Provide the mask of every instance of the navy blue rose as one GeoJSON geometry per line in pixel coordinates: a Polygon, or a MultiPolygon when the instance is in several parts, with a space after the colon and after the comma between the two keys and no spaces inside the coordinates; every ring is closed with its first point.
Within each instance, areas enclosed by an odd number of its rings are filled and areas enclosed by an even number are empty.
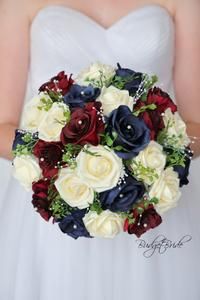
{"type": "Polygon", "coordinates": [[[134,206],[132,205],[140,199],[141,199],[143,195],[145,192],[145,187],[143,183],[139,181],[138,181],[133,177],[129,175],[125,178],[125,182],[120,185],[120,189],[118,185],[114,188],[110,190],[100,193],[100,199],[101,205],[104,210],[108,209],[114,212],[118,212],[119,211],[124,212],[129,210],[134,206]]]}
{"type": "Polygon", "coordinates": [[[64,101],[68,106],[72,108],[77,107],[83,107],[85,103],[95,101],[100,94],[100,89],[91,85],[86,86],[82,86],[75,84],[71,86],[68,92],[64,97],[64,101]]]}
{"type": "Polygon", "coordinates": [[[186,148],[185,159],[184,164],[185,162],[185,166],[177,165],[176,164],[173,168],[178,174],[180,181],[180,187],[184,186],[182,185],[187,185],[189,182],[188,178],[189,174],[189,170],[191,162],[191,157],[192,159],[193,154],[191,153],[189,148],[186,148]]]}
{"type": "Polygon", "coordinates": [[[123,89],[128,90],[130,95],[133,96],[134,96],[139,87],[141,83],[143,78],[143,74],[139,72],[136,72],[130,69],[126,68],[122,68],[119,63],[117,64],[118,68],[116,71],[116,76],[121,78],[122,80],[123,78],[124,84],[123,89]]]}
{"type": "Polygon", "coordinates": [[[134,116],[129,108],[125,105],[121,105],[116,109],[112,111],[107,120],[107,124],[106,131],[109,135],[112,140],[114,140],[113,146],[114,146],[116,154],[123,159],[130,159],[134,157],[149,144],[150,140],[150,131],[144,122],[144,121],[134,116]]]}
{"type": "Polygon", "coordinates": [[[83,237],[91,237],[84,224],[82,219],[85,215],[86,211],[86,209],[83,209],[81,210],[78,209],[73,211],[72,212],[71,214],[66,216],[65,218],[60,221],[59,226],[62,232],[67,234],[75,239],[82,236],[83,237]]]}
{"type": "Polygon", "coordinates": [[[15,132],[15,136],[12,146],[12,151],[16,150],[18,144],[19,145],[26,145],[27,143],[24,138],[27,134],[31,134],[31,140],[34,144],[34,139],[35,141],[36,142],[38,138],[38,134],[37,133],[33,133],[33,134],[26,131],[21,131],[23,130],[16,129],[15,132]]]}

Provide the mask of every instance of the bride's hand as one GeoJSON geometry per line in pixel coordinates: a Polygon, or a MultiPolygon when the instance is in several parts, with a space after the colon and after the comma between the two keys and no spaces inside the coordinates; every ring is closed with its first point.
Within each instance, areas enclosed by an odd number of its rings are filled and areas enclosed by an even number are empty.
{"type": "Polygon", "coordinates": [[[194,123],[194,122],[192,123],[187,123],[187,132],[189,137],[191,141],[191,145],[190,146],[194,153],[193,159],[199,156],[200,156],[200,124],[194,123]]]}

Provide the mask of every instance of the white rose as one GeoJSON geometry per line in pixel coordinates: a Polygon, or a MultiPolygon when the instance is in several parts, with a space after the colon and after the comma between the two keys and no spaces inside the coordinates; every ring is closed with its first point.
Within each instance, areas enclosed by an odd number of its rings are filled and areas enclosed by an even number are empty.
{"type": "Polygon", "coordinates": [[[115,109],[116,109],[121,105],[125,105],[129,107],[132,112],[133,106],[133,98],[129,96],[129,92],[126,90],[120,90],[117,88],[113,86],[109,86],[108,88],[104,87],[103,87],[100,95],[98,98],[98,102],[99,100],[102,104],[103,111],[106,116],[110,113],[115,109]]]}
{"type": "Polygon", "coordinates": [[[77,77],[76,80],[77,83],[82,84],[86,84],[86,85],[90,83],[97,84],[98,86],[98,82],[103,82],[101,83],[106,84],[106,82],[108,82],[113,78],[115,74],[115,70],[112,66],[104,64],[98,62],[92,64],[87,68],[81,72],[80,73],[77,77]]]}
{"type": "Polygon", "coordinates": [[[145,149],[141,151],[140,152],[137,157],[134,158],[134,162],[131,165],[132,169],[137,173],[137,168],[138,170],[137,163],[141,164],[144,168],[148,168],[149,169],[149,173],[142,173],[142,172],[138,174],[138,177],[143,180],[146,184],[151,185],[157,178],[164,169],[166,162],[166,156],[163,152],[163,147],[155,141],[151,141],[145,149]]]}
{"type": "Polygon", "coordinates": [[[32,184],[34,181],[38,181],[41,177],[42,173],[42,171],[39,166],[38,162],[31,156],[27,155],[28,156],[16,156],[13,161],[14,171],[13,169],[13,174],[14,176],[21,184],[27,191],[31,190],[32,186],[32,184]]]}
{"type": "Polygon", "coordinates": [[[43,109],[39,109],[43,106],[41,99],[45,99],[47,101],[52,102],[52,101],[49,96],[43,93],[40,93],[39,95],[33,98],[25,105],[24,110],[22,115],[21,126],[22,128],[33,132],[38,130],[38,127],[45,116],[46,116],[47,112],[47,111],[43,109]]]}
{"type": "Polygon", "coordinates": [[[62,129],[65,125],[67,122],[66,115],[65,117],[65,112],[69,111],[69,109],[67,105],[63,103],[59,103],[55,102],[42,120],[38,128],[39,136],[39,138],[43,140],[48,142],[55,141],[60,141],[60,134],[62,129]]]}
{"type": "Polygon", "coordinates": [[[159,178],[152,186],[150,190],[149,195],[151,198],[155,197],[159,199],[159,203],[156,206],[157,211],[161,214],[162,214],[168,210],[176,206],[181,194],[179,186],[179,182],[178,173],[174,171],[172,167],[169,167],[162,172],[159,178]]]}
{"type": "Polygon", "coordinates": [[[77,157],[77,172],[80,177],[91,186],[94,190],[98,192],[102,192],[111,189],[116,186],[123,172],[123,167],[122,160],[111,150],[99,145],[100,146],[90,146],[86,149],[90,152],[95,154],[94,155],[87,153],[82,150],[77,157]]]}
{"type": "Polygon", "coordinates": [[[124,222],[122,218],[116,213],[114,213],[108,210],[105,210],[98,215],[97,212],[93,211],[89,211],[83,218],[83,220],[84,224],[91,236],[98,237],[108,238],[112,238],[122,231],[124,222]]]}
{"type": "Polygon", "coordinates": [[[66,168],[61,171],[58,178],[55,182],[55,185],[59,193],[63,200],[67,202],[71,207],[77,207],[80,209],[88,208],[89,204],[93,203],[94,197],[94,192],[91,187],[90,187],[81,179],[77,175],[75,171],[68,168],[66,168]]]}
{"type": "Polygon", "coordinates": [[[165,112],[163,118],[163,120],[166,128],[168,125],[168,130],[167,132],[170,137],[174,136],[173,135],[177,138],[178,138],[177,146],[181,147],[184,146],[188,146],[190,142],[190,140],[186,132],[186,125],[185,123],[180,116],[178,112],[172,113],[170,108],[168,108],[165,112]]]}

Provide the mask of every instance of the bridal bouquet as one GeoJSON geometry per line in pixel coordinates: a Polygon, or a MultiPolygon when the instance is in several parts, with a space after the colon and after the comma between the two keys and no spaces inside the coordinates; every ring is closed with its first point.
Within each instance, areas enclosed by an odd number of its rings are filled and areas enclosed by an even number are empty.
{"type": "Polygon", "coordinates": [[[16,135],[13,144],[13,163],[14,175],[26,189],[33,191],[32,203],[37,212],[46,220],[51,220],[57,223],[63,232],[76,239],[82,236],[111,238],[124,231],[139,237],[148,230],[156,227],[162,222],[162,214],[176,206],[180,195],[180,187],[188,183],[188,174],[192,152],[189,147],[190,141],[186,133],[186,126],[177,111],[177,107],[168,94],[155,85],[158,77],[123,68],[118,64],[116,68],[98,63],[94,63],[80,73],[75,80],[62,71],[39,88],[39,93],[25,105],[20,129],[16,130],[16,135]]]}

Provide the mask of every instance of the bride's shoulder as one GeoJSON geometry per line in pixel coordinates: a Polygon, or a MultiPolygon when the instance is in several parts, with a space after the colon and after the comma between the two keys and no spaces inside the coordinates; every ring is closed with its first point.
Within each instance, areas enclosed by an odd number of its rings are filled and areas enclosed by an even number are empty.
{"type": "Polygon", "coordinates": [[[56,0],[24,0],[18,0],[21,1],[25,1],[27,6],[27,12],[29,17],[30,23],[31,23],[35,16],[39,11],[45,7],[49,6],[53,4],[58,4],[62,3],[62,1],[56,0]]]}
{"type": "Polygon", "coordinates": [[[30,0],[0,0],[0,13],[3,18],[6,19],[12,18],[13,20],[22,19],[27,19],[28,21],[29,14],[31,7],[31,5],[30,5],[32,1],[30,0]]]}
{"type": "Polygon", "coordinates": [[[31,21],[32,17],[39,9],[46,5],[48,5],[48,2],[50,2],[50,0],[24,0],[0,0],[0,14],[3,14],[5,18],[11,16],[16,19],[23,18],[28,20],[31,21]]]}
{"type": "Polygon", "coordinates": [[[10,0],[0,0],[0,7],[2,10],[6,10],[5,9],[12,12],[13,11],[17,12],[16,13],[16,16],[19,12],[23,12],[26,13],[26,11],[28,8],[28,2],[32,2],[28,0],[14,0],[16,1],[10,0]]]}
{"type": "Polygon", "coordinates": [[[175,0],[171,1],[175,11],[175,13],[177,13],[183,10],[187,10],[190,15],[191,11],[195,11],[199,14],[200,13],[199,8],[200,10],[200,0],[175,0]]]}

